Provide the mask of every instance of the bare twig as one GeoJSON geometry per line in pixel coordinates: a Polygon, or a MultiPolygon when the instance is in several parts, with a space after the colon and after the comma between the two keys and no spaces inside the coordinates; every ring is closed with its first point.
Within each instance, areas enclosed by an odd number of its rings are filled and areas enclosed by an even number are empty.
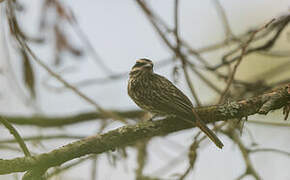
{"type": "Polygon", "coordinates": [[[31,155],[25,143],[18,132],[4,117],[0,116],[0,120],[3,125],[7,128],[14,137],[17,142],[23,151],[26,157],[27,155],[27,157],[31,156],[31,155]]]}
{"type": "MultiPolygon", "coordinates": [[[[97,78],[93,78],[82,80],[78,82],[72,83],[74,87],[81,88],[87,87],[92,85],[103,84],[101,85],[108,83],[113,83],[118,80],[122,80],[127,77],[128,77],[128,71],[124,72],[116,73],[110,75],[106,77],[97,78]]],[[[158,68],[163,68],[171,64],[172,64],[174,58],[165,58],[167,59],[163,59],[155,63],[155,68],[160,69],[158,68]]],[[[64,86],[59,87],[55,87],[51,85],[47,82],[51,77],[52,76],[47,76],[49,77],[45,78],[43,84],[48,88],[51,90],[58,92],[62,92],[63,91],[68,89],[64,86]]]]}
{"type": "Polygon", "coordinates": [[[234,140],[234,141],[238,146],[241,152],[241,153],[246,165],[246,169],[244,173],[240,175],[237,179],[241,179],[247,175],[251,175],[257,180],[261,180],[261,178],[253,166],[253,164],[250,158],[250,154],[248,149],[245,146],[241,140],[233,130],[229,129],[227,131],[223,131],[225,135],[226,134],[229,137],[234,140]]]}
{"type": "Polygon", "coordinates": [[[227,82],[226,88],[225,89],[222,94],[218,103],[221,103],[224,99],[224,98],[227,93],[228,92],[233,80],[238,67],[240,64],[247,50],[247,48],[255,36],[259,31],[261,31],[269,26],[275,19],[272,19],[272,20],[260,28],[252,32],[252,34],[249,39],[242,47],[241,55],[240,56],[232,71],[232,72],[227,82]]]}
{"type": "Polygon", "coordinates": [[[70,23],[75,31],[76,33],[83,42],[87,48],[86,49],[90,52],[92,57],[94,58],[96,63],[100,66],[100,69],[104,71],[106,73],[111,75],[115,73],[104,63],[104,62],[96,51],[93,46],[89,40],[89,39],[83,31],[79,25],[75,20],[74,22],[70,23]]]}
{"type": "MultiPolygon", "coordinates": [[[[24,142],[25,141],[34,141],[47,140],[64,139],[80,139],[85,138],[85,136],[81,136],[71,135],[62,134],[60,135],[53,135],[37,136],[31,136],[22,138],[24,142]]],[[[14,143],[18,142],[17,140],[13,139],[2,139],[4,140],[0,140],[0,144],[5,143],[14,143]]]]}
{"type": "Polygon", "coordinates": [[[220,15],[220,19],[221,19],[223,24],[226,37],[226,40],[230,40],[228,39],[233,38],[233,34],[230,27],[226,14],[223,7],[222,6],[219,1],[220,0],[214,0],[212,1],[216,7],[218,14],[220,15]]]}
{"type": "MultiPolygon", "coordinates": [[[[276,33],[274,35],[271,39],[267,40],[267,42],[262,45],[261,45],[257,47],[251,48],[246,51],[245,52],[243,56],[248,55],[255,52],[264,51],[268,50],[273,46],[280,36],[282,32],[290,21],[290,15],[284,18],[283,21],[279,22],[278,26],[277,23],[273,23],[277,29],[276,33]]],[[[235,57],[230,60],[226,61],[224,61],[220,64],[217,65],[213,67],[210,68],[213,70],[215,70],[219,68],[232,63],[240,59],[242,55],[242,54],[240,55],[235,57]]],[[[250,40],[253,33],[254,32],[260,31],[258,30],[262,28],[260,28],[253,31],[251,31],[251,34],[249,38],[250,40]]],[[[271,28],[271,27],[272,26],[268,27],[271,28]]]]}
{"type": "Polygon", "coordinates": [[[98,157],[95,155],[94,154],[92,158],[91,173],[91,180],[96,180],[97,174],[97,163],[98,157]]]}
{"type": "MultiPolygon", "coordinates": [[[[124,119],[113,113],[105,110],[100,106],[93,100],[87,96],[75,87],[65,80],[51,69],[44,63],[39,59],[27,44],[23,38],[19,35],[16,33],[15,32],[15,37],[21,48],[29,53],[32,57],[34,61],[44,69],[52,76],[59,81],[65,86],[69,89],[71,90],[84,100],[95,107],[97,110],[105,115],[109,118],[122,121],[122,122],[126,122],[124,119]]],[[[9,2],[7,8],[8,19],[11,27],[14,28],[16,28],[12,26],[15,26],[16,22],[16,18],[14,15],[12,6],[11,1],[7,1],[9,2]]]]}
{"type": "Polygon", "coordinates": [[[141,141],[136,144],[137,154],[137,162],[138,166],[135,172],[136,174],[136,179],[140,180],[144,177],[143,172],[144,169],[147,161],[147,146],[148,140],[144,140],[146,141],[141,141]]]}

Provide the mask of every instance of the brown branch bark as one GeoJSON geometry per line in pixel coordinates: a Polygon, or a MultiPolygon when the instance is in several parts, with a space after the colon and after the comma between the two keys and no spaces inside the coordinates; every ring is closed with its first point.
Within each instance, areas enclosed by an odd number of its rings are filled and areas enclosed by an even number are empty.
{"type": "MultiPolygon", "coordinates": [[[[193,123],[187,123],[175,117],[171,117],[163,120],[143,122],[133,125],[124,126],[106,133],[89,137],[64,146],[47,153],[40,154],[35,156],[16,158],[7,160],[1,159],[0,162],[0,174],[6,174],[14,172],[19,172],[30,171],[36,168],[47,169],[51,167],[58,166],[70,160],[89,154],[97,154],[112,150],[116,148],[122,147],[136,143],[138,141],[151,137],[165,135],[174,132],[194,127],[193,123]]],[[[288,104],[290,99],[290,84],[289,84],[281,88],[265,94],[236,102],[232,102],[222,105],[213,106],[198,108],[196,111],[201,118],[208,123],[219,121],[224,121],[228,119],[239,118],[255,114],[265,113],[265,111],[259,111],[267,103],[267,111],[278,109],[288,104]],[[270,100],[274,97],[274,101],[270,100]]]]}

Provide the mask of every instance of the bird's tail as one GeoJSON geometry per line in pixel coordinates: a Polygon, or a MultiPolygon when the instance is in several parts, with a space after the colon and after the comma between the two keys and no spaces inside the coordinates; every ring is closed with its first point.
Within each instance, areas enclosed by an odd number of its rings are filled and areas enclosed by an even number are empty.
{"type": "Polygon", "coordinates": [[[207,127],[205,123],[200,120],[199,118],[195,118],[196,126],[198,126],[212,141],[216,144],[217,148],[218,146],[221,150],[223,146],[224,146],[220,139],[216,136],[212,130],[207,127]]]}

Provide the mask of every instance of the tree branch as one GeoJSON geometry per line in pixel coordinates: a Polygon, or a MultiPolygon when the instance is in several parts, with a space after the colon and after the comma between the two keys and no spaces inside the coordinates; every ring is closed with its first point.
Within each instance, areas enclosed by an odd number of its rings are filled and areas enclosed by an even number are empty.
{"type": "MultiPolygon", "coordinates": [[[[133,144],[140,140],[151,137],[164,135],[186,129],[194,127],[193,123],[188,123],[176,117],[171,117],[163,120],[142,122],[135,125],[124,126],[106,133],[85,138],[49,152],[30,157],[24,157],[7,160],[0,160],[0,174],[6,174],[14,172],[20,172],[29,171],[36,168],[46,169],[51,167],[58,166],[70,160],[89,154],[97,154],[112,150],[116,148],[122,147],[133,144]]],[[[222,105],[213,106],[198,108],[196,110],[199,116],[207,123],[222,121],[235,118],[239,118],[255,114],[263,113],[265,112],[260,112],[260,108],[274,97],[276,103],[273,102],[269,110],[274,110],[282,107],[288,105],[290,98],[290,83],[285,86],[265,94],[236,102],[232,102],[222,105]]]]}
{"type": "MultiPolygon", "coordinates": [[[[106,116],[101,113],[95,112],[89,112],[85,113],[81,113],[76,115],[66,116],[57,116],[53,117],[39,116],[26,117],[20,116],[10,116],[0,115],[3,117],[8,121],[11,123],[19,125],[31,125],[43,127],[50,127],[63,126],[78,123],[96,120],[96,119],[100,119],[102,120],[107,118],[106,116]]],[[[128,111],[111,111],[114,113],[119,116],[123,118],[140,118],[143,114],[144,116],[144,112],[139,110],[132,110],[128,111]]]]}
{"type": "Polygon", "coordinates": [[[14,137],[16,141],[19,145],[23,151],[26,157],[27,156],[31,156],[31,155],[25,143],[22,138],[18,132],[4,117],[0,116],[0,121],[9,131],[14,137]]]}

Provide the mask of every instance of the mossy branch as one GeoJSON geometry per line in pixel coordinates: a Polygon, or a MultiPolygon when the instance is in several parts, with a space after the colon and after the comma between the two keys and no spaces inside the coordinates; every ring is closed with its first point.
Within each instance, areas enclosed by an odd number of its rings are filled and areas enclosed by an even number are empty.
{"type": "MultiPolygon", "coordinates": [[[[170,133],[194,127],[193,123],[187,123],[177,118],[172,118],[174,117],[156,121],[141,122],[135,125],[130,125],[121,127],[103,134],[88,137],[64,146],[47,153],[45,153],[29,157],[24,157],[5,160],[0,160],[0,174],[6,174],[14,172],[19,172],[30,171],[36,168],[47,169],[51,167],[58,166],[70,160],[90,154],[99,154],[104,152],[113,150],[120,147],[128,146],[146,138],[157,136],[166,135],[170,133]]],[[[200,118],[202,118],[206,123],[229,120],[227,119],[239,118],[255,114],[265,114],[265,108],[262,112],[261,109],[267,103],[267,111],[274,110],[289,105],[290,95],[290,84],[289,84],[281,88],[265,94],[255,97],[235,102],[231,102],[223,105],[211,106],[207,107],[197,108],[197,112],[200,118]],[[272,100],[273,97],[276,100],[272,100]]]]}

